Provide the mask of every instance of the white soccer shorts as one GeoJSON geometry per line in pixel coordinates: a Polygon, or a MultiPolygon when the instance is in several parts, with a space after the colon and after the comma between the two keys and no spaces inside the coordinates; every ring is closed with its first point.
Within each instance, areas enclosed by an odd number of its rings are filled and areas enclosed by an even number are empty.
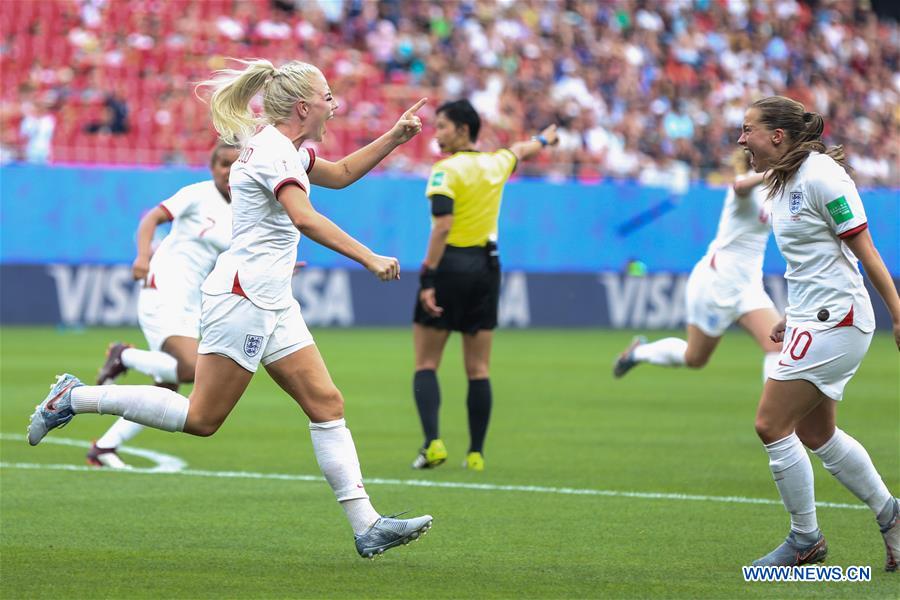
{"type": "Polygon", "coordinates": [[[711,267],[705,259],[694,267],[688,280],[685,294],[687,323],[696,326],[705,334],[711,337],[721,337],[731,324],[747,313],[757,310],[769,308],[774,309],[774,304],[764,289],[761,277],[752,278],[749,282],[731,280],[711,267]]]}
{"type": "Polygon", "coordinates": [[[176,299],[173,295],[167,295],[154,288],[143,288],[140,292],[138,302],[138,316],[139,324],[146,339],[150,350],[155,351],[161,351],[164,343],[170,336],[181,336],[198,340],[200,331],[200,303],[187,301],[183,298],[176,299]]]}
{"type": "Polygon", "coordinates": [[[260,363],[266,365],[314,343],[314,339],[303,319],[299,305],[295,300],[288,308],[273,310],[259,308],[249,300],[237,294],[226,294],[214,295],[202,294],[201,340],[198,354],[219,354],[230,358],[249,371],[255,373],[260,363]]]}
{"type": "Polygon", "coordinates": [[[839,402],[842,398],[845,386],[856,372],[868,348],[873,336],[872,332],[866,333],[852,326],[839,327],[817,331],[798,326],[786,328],[783,346],[776,368],[769,374],[769,378],[782,381],[803,379],[813,384],[826,396],[839,402]]]}

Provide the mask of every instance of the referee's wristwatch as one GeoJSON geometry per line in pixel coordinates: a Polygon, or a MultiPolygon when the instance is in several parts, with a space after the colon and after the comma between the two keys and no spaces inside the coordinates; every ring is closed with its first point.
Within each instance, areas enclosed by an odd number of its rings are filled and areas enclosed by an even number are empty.
{"type": "Polygon", "coordinates": [[[549,143],[548,139],[542,134],[539,135],[531,137],[531,140],[536,141],[540,143],[542,148],[547,146],[549,143]]]}

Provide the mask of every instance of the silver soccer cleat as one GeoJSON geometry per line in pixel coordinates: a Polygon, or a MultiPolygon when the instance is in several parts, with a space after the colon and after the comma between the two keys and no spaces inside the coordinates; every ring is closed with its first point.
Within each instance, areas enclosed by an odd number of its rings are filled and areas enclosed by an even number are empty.
{"type": "Polygon", "coordinates": [[[394,516],[380,517],[365,533],[355,536],[356,549],[361,557],[372,559],[390,549],[397,546],[407,544],[418,539],[428,531],[434,519],[429,515],[408,519],[398,519],[394,516]]]}
{"type": "Polygon", "coordinates": [[[797,566],[824,562],[828,549],[824,536],[819,531],[817,540],[813,543],[808,545],[801,545],[797,538],[792,530],[784,542],[766,555],[754,561],[752,566],[797,566]]]}
{"type": "Polygon", "coordinates": [[[69,423],[75,414],[71,406],[71,393],[73,389],[84,385],[78,378],[73,375],[67,373],[57,377],[56,383],[50,386],[50,392],[40,404],[36,406],[35,411],[32,415],[28,428],[28,441],[30,445],[35,446],[43,439],[50,430],[64,426],[69,423]]]}

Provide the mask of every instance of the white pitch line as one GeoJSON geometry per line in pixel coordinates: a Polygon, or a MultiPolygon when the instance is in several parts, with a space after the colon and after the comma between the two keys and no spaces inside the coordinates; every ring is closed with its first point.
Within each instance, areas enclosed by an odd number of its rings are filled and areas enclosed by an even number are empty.
{"type": "MultiPolygon", "coordinates": [[[[498,491],[621,498],[632,498],[650,500],[668,500],[763,505],[783,505],[779,500],[733,496],[720,496],[668,493],[640,492],[581,488],[514,485],[503,485],[483,483],[451,482],[410,479],[365,478],[367,484],[450,489],[460,489],[482,491],[498,491]]],[[[184,469],[176,471],[164,471],[157,469],[148,469],[110,470],[78,465],[0,462],[0,469],[79,471],[142,474],[159,474],[221,478],[313,482],[325,482],[324,477],[316,475],[262,473],[235,471],[212,471],[192,469],[184,469]]],[[[858,510],[866,509],[864,505],[827,502],[816,502],[816,507],[858,510]]]]}
{"type": "MultiPolygon", "coordinates": [[[[187,463],[178,457],[146,449],[127,447],[122,447],[117,450],[121,454],[141,457],[156,463],[156,467],[141,470],[150,473],[173,472],[180,471],[187,467],[187,463]]],[[[85,448],[90,448],[92,444],[86,441],[66,438],[53,437],[43,439],[42,443],[70,446],[85,448]]],[[[25,435],[0,433],[0,440],[19,441],[26,441],[27,439],[25,435]]],[[[89,469],[96,469],[96,467],[89,467],[89,469]]]]}

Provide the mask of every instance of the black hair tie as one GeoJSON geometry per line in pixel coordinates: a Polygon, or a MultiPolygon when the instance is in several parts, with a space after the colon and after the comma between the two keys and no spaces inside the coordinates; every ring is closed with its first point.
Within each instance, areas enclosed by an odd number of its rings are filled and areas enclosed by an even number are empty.
{"type": "Polygon", "coordinates": [[[812,121],[813,113],[809,112],[804,112],[803,117],[803,122],[808,123],[812,121]]]}

